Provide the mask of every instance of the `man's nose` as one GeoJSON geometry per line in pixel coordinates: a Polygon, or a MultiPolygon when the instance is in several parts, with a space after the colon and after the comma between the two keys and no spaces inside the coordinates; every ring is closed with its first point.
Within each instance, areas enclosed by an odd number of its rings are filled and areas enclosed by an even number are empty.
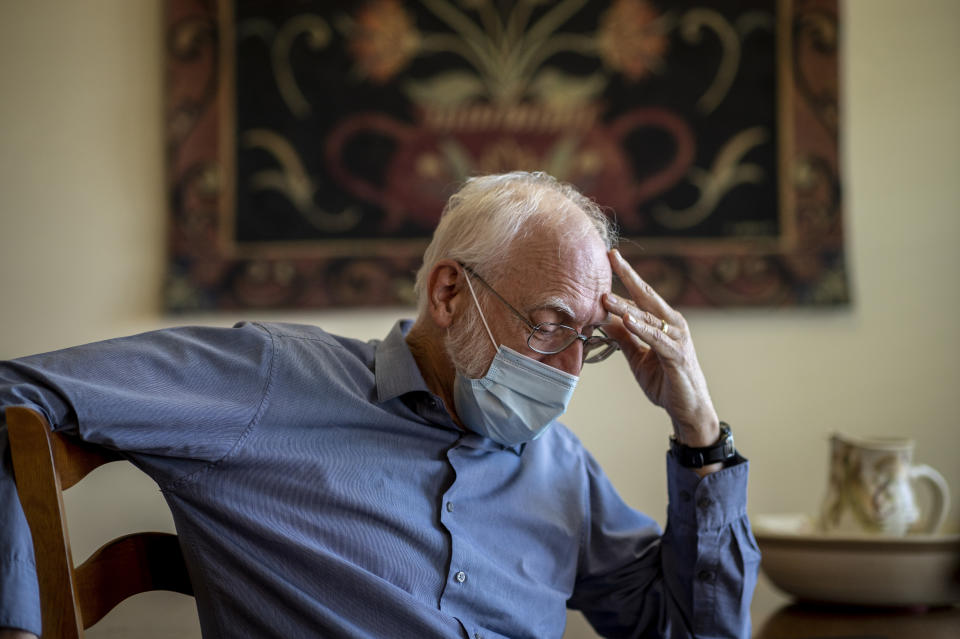
{"type": "Polygon", "coordinates": [[[582,340],[577,339],[573,344],[558,353],[544,356],[543,362],[553,367],[570,374],[579,376],[583,363],[583,350],[584,346],[582,340]]]}

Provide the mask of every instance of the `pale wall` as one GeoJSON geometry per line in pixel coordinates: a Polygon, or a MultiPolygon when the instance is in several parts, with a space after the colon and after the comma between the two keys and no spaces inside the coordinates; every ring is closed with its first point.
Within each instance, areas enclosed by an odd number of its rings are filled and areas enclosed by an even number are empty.
{"type": "MultiPolygon", "coordinates": [[[[960,3],[953,0],[851,0],[845,10],[843,134],[845,201],[854,304],[846,310],[690,311],[688,315],[719,412],[735,428],[739,447],[752,460],[750,512],[815,511],[824,483],[827,435],[834,428],[861,434],[910,434],[917,439],[917,458],[940,468],[960,495],[958,407],[960,284],[960,77],[955,66],[960,57],[960,3]]],[[[158,2],[118,0],[34,1],[0,3],[0,357],[10,357],[186,321],[228,325],[241,316],[166,318],[160,314],[159,292],[164,256],[161,9],[158,2]]],[[[599,458],[629,501],[662,520],[665,506],[662,460],[669,424],[658,411],[647,407],[618,360],[588,370],[567,420],[599,458]]],[[[141,525],[170,526],[156,487],[122,470],[104,469],[69,507],[83,517],[73,534],[87,552],[100,528],[117,533],[141,525]],[[123,503],[107,503],[101,495],[123,488],[123,503]]],[[[320,324],[331,331],[363,337],[382,336],[403,309],[392,312],[345,312],[274,316],[320,324]]],[[[189,600],[160,596],[123,605],[133,617],[157,606],[175,606],[150,612],[158,629],[191,617],[189,600]]],[[[124,636],[124,617],[91,636],[124,636]]],[[[567,636],[590,636],[576,622],[567,636]]]]}

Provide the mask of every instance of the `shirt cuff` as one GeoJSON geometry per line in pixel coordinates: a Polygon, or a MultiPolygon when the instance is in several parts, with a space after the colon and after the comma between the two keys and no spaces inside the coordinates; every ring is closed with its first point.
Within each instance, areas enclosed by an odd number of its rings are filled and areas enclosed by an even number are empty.
{"type": "Polygon", "coordinates": [[[41,620],[39,592],[36,573],[32,562],[21,561],[12,557],[0,558],[0,628],[16,628],[41,636],[41,620]]]}
{"type": "Polygon", "coordinates": [[[693,470],[683,467],[668,451],[667,459],[668,497],[668,519],[674,525],[679,524],[703,530],[722,528],[746,516],[747,484],[749,462],[738,454],[722,469],[700,478],[693,470]]]}

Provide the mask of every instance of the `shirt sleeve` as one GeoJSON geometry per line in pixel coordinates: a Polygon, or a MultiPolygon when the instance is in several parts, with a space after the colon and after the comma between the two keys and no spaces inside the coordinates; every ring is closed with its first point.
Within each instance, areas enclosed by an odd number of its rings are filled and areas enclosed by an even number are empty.
{"type": "MultiPolygon", "coordinates": [[[[164,330],[96,343],[0,363],[0,408],[23,405],[41,411],[56,431],[69,432],[89,442],[123,452],[161,484],[184,479],[226,456],[261,412],[269,390],[274,350],[270,334],[254,324],[240,324],[232,329],[197,327],[164,330]]],[[[15,627],[40,635],[40,612],[31,535],[15,489],[5,421],[0,411],[0,454],[3,462],[0,477],[0,603],[0,627],[15,627]]]]}
{"type": "Polygon", "coordinates": [[[700,479],[694,472],[679,465],[668,452],[667,465],[669,503],[667,525],[662,534],[652,520],[625,505],[594,460],[588,460],[590,506],[574,595],[567,605],[581,611],[599,634],[609,637],[750,637],[749,610],[761,557],[746,514],[748,462],[738,456],[730,466],[700,479]]]}
{"type": "Polygon", "coordinates": [[[13,480],[12,465],[9,453],[6,427],[0,418],[0,458],[2,469],[0,473],[0,547],[0,628],[15,628],[28,631],[40,637],[41,631],[40,605],[32,542],[28,526],[21,507],[13,480]]]}

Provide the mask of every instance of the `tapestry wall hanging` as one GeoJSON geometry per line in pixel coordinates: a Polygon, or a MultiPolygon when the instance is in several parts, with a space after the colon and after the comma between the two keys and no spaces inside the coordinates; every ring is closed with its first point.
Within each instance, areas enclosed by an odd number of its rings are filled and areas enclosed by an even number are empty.
{"type": "Polygon", "coordinates": [[[412,304],[412,279],[447,196],[469,175],[518,169],[544,170],[579,187],[608,210],[620,230],[622,252],[657,290],[678,306],[745,306],[836,305],[848,303],[838,167],[837,0],[516,0],[374,0],[367,2],[232,0],[166,0],[168,182],[171,217],[166,305],[176,311],[275,308],[293,309],[412,304]]]}

